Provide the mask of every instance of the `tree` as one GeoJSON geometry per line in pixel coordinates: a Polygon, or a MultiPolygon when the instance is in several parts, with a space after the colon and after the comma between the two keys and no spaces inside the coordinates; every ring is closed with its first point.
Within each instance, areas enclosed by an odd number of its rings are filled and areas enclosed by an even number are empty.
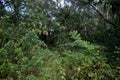
{"type": "Polygon", "coordinates": [[[0,79],[17,80],[39,80],[37,79],[44,80],[83,80],[81,79],[90,80],[94,80],[92,79],[99,80],[120,79],[119,75],[120,75],[119,71],[120,63],[119,65],[120,55],[119,57],[120,49],[119,51],[120,43],[120,37],[119,39],[120,31],[120,26],[119,20],[120,16],[119,12],[119,2],[112,0],[64,0],[62,5],[59,0],[3,0],[0,3],[0,58],[1,56],[0,63],[0,79]]]}

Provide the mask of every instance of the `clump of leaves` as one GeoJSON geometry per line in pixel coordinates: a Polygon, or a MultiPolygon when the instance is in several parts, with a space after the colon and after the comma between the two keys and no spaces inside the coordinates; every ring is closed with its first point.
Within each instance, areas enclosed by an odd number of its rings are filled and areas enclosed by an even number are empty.
{"type": "Polygon", "coordinates": [[[34,74],[36,77],[39,73],[38,72],[40,68],[40,67],[43,63],[43,59],[40,59],[43,57],[41,56],[38,57],[39,54],[40,56],[41,50],[44,48],[40,47],[45,44],[40,40],[39,40],[37,36],[34,32],[31,31],[27,33],[23,36],[24,37],[20,39],[16,42],[13,40],[9,40],[0,50],[0,58],[1,56],[0,63],[0,78],[2,79],[6,78],[4,79],[16,79],[14,80],[20,79],[24,80],[24,79],[27,75],[34,74]]]}
{"type": "Polygon", "coordinates": [[[63,52],[59,52],[61,53],[62,62],[65,73],[65,76],[63,76],[67,79],[66,80],[68,79],[73,80],[83,80],[81,79],[90,80],[95,80],[112,79],[113,77],[112,70],[110,66],[107,62],[107,60],[106,56],[102,55],[103,53],[104,55],[103,51],[102,51],[100,46],[98,46],[91,44],[88,42],[81,39],[80,34],[79,35],[77,31],[72,31],[74,32],[70,32],[71,37],[69,38],[72,39],[71,42],[65,43],[67,44],[61,44],[63,45],[59,47],[61,48],[62,47],[63,52]]]}

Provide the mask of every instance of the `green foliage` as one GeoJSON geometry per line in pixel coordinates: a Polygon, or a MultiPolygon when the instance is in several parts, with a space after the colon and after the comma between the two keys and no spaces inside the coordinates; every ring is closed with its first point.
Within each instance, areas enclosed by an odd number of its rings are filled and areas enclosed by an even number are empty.
{"type": "Polygon", "coordinates": [[[102,52],[95,46],[90,44],[89,42],[81,40],[81,38],[77,31],[70,32],[70,37],[68,38],[72,41],[61,45],[65,45],[66,46],[61,46],[57,49],[56,47],[56,51],[52,51],[47,49],[45,49],[42,47],[46,44],[40,40],[39,39],[34,30],[32,30],[23,35],[21,38],[17,38],[16,36],[16,39],[18,39],[16,43],[14,40],[14,39],[9,40],[0,50],[0,57],[2,57],[2,59],[0,59],[0,65],[1,63],[0,69],[1,79],[3,79],[5,78],[9,80],[10,79],[14,79],[21,80],[19,79],[26,80],[47,80],[45,79],[63,80],[72,79],[70,80],[79,79],[102,79],[107,79],[112,78],[111,69],[109,65],[105,62],[107,61],[105,57],[101,55],[102,52]],[[77,46],[79,48],[73,49],[72,48],[77,46]],[[88,48],[91,47],[93,48],[88,48]]]}
{"type": "Polygon", "coordinates": [[[80,33],[79,35],[77,31],[72,31],[74,32],[70,32],[71,38],[75,40],[75,41],[71,43],[71,46],[75,47],[74,46],[82,47],[86,48],[90,50],[94,49],[94,46],[93,45],[89,45],[91,44],[86,41],[81,40],[80,33]]]}
{"type": "MultiPolygon", "coordinates": [[[[91,45],[86,41],[81,40],[80,35],[76,32],[78,31],[72,31],[74,32],[70,32],[71,36],[74,40],[75,41],[70,42],[67,44],[65,44],[64,48],[61,49],[66,49],[65,51],[61,52],[62,60],[62,64],[64,65],[65,69],[65,74],[66,72],[65,76],[66,80],[71,79],[69,80],[74,80],[74,79],[78,80],[82,79],[97,80],[109,79],[113,78],[112,69],[111,69],[109,64],[107,64],[107,58],[106,60],[105,56],[101,55],[103,53],[102,50],[99,49],[100,47],[92,45],[91,45]],[[67,47],[72,47],[70,48],[65,48],[67,47]],[[75,43],[77,40],[77,44],[75,43]],[[77,49],[76,47],[77,45],[77,49]]],[[[63,47],[62,45],[61,47],[63,47]]]]}
{"type": "Polygon", "coordinates": [[[97,2],[93,0],[84,0],[86,1],[74,0],[76,1],[69,0],[70,6],[66,1],[63,8],[61,4],[60,6],[59,0],[55,2],[51,0],[50,1],[44,0],[6,0],[2,0],[4,4],[0,2],[0,80],[120,80],[120,40],[119,36],[120,34],[119,17],[120,13],[119,8],[119,3],[113,0],[109,0],[105,1],[105,0],[97,2]],[[44,36],[44,40],[40,39],[41,34],[44,30],[50,34],[44,36]],[[5,9],[9,7],[9,10],[5,9]],[[46,43],[43,41],[46,40],[46,43]],[[93,8],[95,5],[95,9],[93,8]]]}

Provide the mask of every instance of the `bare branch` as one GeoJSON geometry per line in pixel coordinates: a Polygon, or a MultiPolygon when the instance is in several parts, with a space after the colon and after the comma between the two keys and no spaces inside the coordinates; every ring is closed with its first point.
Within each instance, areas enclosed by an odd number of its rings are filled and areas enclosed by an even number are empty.
{"type": "Polygon", "coordinates": [[[96,9],[94,5],[90,4],[91,7],[103,18],[103,20],[112,25],[115,26],[115,24],[104,17],[102,13],[97,9],[96,9]]]}
{"type": "Polygon", "coordinates": [[[101,17],[102,19],[103,17],[103,20],[112,25],[115,26],[115,24],[104,17],[102,13],[97,9],[96,8],[93,4],[90,4],[93,2],[88,1],[90,2],[80,1],[81,2],[85,4],[89,4],[101,17]]]}

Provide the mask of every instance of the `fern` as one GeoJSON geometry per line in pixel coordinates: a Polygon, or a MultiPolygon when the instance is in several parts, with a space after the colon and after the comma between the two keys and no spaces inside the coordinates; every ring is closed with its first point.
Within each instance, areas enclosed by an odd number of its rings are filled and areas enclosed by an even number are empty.
{"type": "Polygon", "coordinates": [[[74,39],[74,41],[66,44],[70,46],[72,47],[76,47],[75,46],[88,49],[88,50],[92,50],[96,47],[95,46],[91,44],[87,41],[82,40],[79,33],[77,32],[79,31],[72,31],[71,33],[70,31],[70,35],[71,37],[69,38],[74,39]]]}

